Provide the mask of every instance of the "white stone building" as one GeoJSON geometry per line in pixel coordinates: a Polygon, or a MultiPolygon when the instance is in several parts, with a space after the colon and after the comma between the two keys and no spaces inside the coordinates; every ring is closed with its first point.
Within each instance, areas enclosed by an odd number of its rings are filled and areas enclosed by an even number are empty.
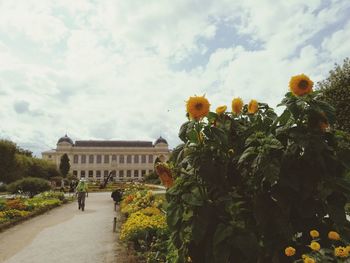
{"type": "Polygon", "coordinates": [[[59,167],[61,156],[66,153],[69,158],[71,167],[69,172],[80,178],[85,178],[91,181],[100,181],[107,177],[109,173],[113,173],[113,180],[118,181],[141,180],[147,174],[153,171],[156,160],[166,161],[169,157],[170,152],[167,141],[161,137],[156,140],[154,144],[150,141],[138,141],[84,140],[78,140],[74,142],[66,135],[57,141],[57,148],[49,151],[42,152],[42,159],[54,162],[59,167]]]}

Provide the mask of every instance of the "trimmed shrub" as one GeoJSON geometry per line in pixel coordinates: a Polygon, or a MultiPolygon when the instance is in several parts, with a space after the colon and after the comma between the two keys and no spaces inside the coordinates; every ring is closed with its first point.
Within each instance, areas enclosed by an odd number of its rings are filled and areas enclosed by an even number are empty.
{"type": "Polygon", "coordinates": [[[49,181],[39,178],[28,177],[23,179],[22,179],[12,183],[8,186],[8,190],[12,193],[22,193],[27,195],[30,197],[32,197],[37,194],[51,189],[49,182],[49,181]]]}

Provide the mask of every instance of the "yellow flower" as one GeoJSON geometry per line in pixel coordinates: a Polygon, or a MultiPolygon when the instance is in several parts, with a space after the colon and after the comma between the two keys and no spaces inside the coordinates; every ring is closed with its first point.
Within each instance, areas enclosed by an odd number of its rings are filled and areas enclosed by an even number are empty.
{"type": "Polygon", "coordinates": [[[248,113],[253,114],[255,114],[258,110],[258,102],[255,100],[251,100],[248,105],[248,113]]]}
{"type": "Polygon", "coordinates": [[[345,258],[349,256],[349,252],[347,248],[343,247],[336,247],[334,250],[334,255],[337,257],[345,258]]]}
{"type": "Polygon", "coordinates": [[[348,245],[347,244],[346,249],[348,252],[349,254],[350,252],[350,245],[348,245]]]}
{"type": "Polygon", "coordinates": [[[316,263],[316,262],[313,258],[309,257],[305,257],[304,259],[304,263],[316,263]]]}
{"type": "Polygon", "coordinates": [[[332,240],[340,240],[340,236],[337,232],[333,231],[330,231],[328,234],[328,238],[332,240]]]}
{"type": "Polygon", "coordinates": [[[239,114],[241,113],[243,106],[243,102],[241,98],[234,98],[232,101],[232,112],[238,115],[239,114]]]}
{"type": "Polygon", "coordinates": [[[310,236],[313,238],[318,238],[319,236],[319,232],[316,230],[311,230],[310,232],[310,236]]]}
{"type": "Polygon", "coordinates": [[[287,247],[285,250],[285,255],[289,257],[295,255],[296,250],[294,249],[296,248],[291,247],[287,247]]]}
{"type": "Polygon", "coordinates": [[[317,251],[321,250],[320,249],[320,244],[319,243],[314,241],[315,242],[311,242],[311,244],[309,246],[312,250],[317,251]]]}
{"type": "Polygon", "coordinates": [[[312,92],[313,83],[314,82],[310,80],[309,77],[303,74],[299,74],[301,75],[298,75],[291,77],[289,84],[290,89],[293,94],[297,96],[302,96],[308,94],[312,92]]]}
{"type": "Polygon", "coordinates": [[[220,115],[224,113],[226,111],[227,107],[228,106],[225,105],[217,107],[216,112],[219,116],[220,115]]]}
{"type": "Polygon", "coordinates": [[[209,112],[210,105],[208,100],[203,96],[193,96],[195,97],[190,97],[186,104],[186,108],[189,115],[191,119],[198,120],[206,116],[209,112]]]}
{"type": "Polygon", "coordinates": [[[228,153],[230,156],[234,155],[234,148],[233,150],[232,148],[228,150],[228,153]]]}

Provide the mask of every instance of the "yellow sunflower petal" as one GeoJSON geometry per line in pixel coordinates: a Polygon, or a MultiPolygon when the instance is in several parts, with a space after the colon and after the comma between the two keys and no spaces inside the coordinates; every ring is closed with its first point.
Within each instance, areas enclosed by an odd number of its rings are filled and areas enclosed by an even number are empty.
{"type": "Polygon", "coordinates": [[[243,107],[243,103],[242,99],[238,97],[239,98],[234,98],[232,101],[232,112],[238,115],[239,114],[241,113],[243,107]]]}
{"type": "Polygon", "coordinates": [[[220,115],[224,113],[226,111],[227,107],[228,106],[225,105],[217,107],[216,112],[219,116],[220,115]]]}
{"type": "Polygon", "coordinates": [[[190,97],[186,104],[186,108],[189,115],[191,119],[198,120],[199,120],[204,117],[209,113],[210,105],[208,100],[203,96],[193,96],[195,97],[190,97]]]}
{"type": "Polygon", "coordinates": [[[312,92],[313,82],[309,77],[303,74],[299,74],[301,75],[298,75],[291,77],[289,84],[290,91],[295,95],[298,96],[303,96],[312,92]]]}
{"type": "Polygon", "coordinates": [[[248,105],[248,113],[253,114],[255,114],[258,110],[258,102],[255,100],[251,100],[248,105]]]}

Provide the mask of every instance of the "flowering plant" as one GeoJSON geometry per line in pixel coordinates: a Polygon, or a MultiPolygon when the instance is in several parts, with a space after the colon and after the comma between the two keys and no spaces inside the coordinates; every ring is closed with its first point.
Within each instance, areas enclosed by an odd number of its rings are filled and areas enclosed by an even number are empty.
{"type": "Polygon", "coordinates": [[[317,230],[312,230],[308,233],[311,238],[307,238],[302,239],[303,233],[298,234],[295,239],[297,249],[291,246],[285,248],[285,256],[295,259],[298,255],[301,258],[294,261],[296,263],[306,263],[327,262],[331,263],[334,262],[350,262],[350,247],[349,242],[345,241],[336,231],[329,231],[327,237],[324,241],[320,234],[317,230]],[[309,245],[303,244],[303,240],[311,239],[309,245]]]}
{"type": "Polygon", "coordinates": [[[187,101],[188,121],[181,126],[179,136],[183,143],[174,149],[171,159],[175,181],[166,194],[168,203],[167,214],[167,221],[171,234],[171,240],[177,251],[177,262],[186,262],[189,258],[194,262],[212,263],[241,262],[286,262],[284,249],[293,238],[293,233],[306,232],[315,225],[320,229],[340,229],[345,237],[350,237],[349,224],[346,220],[344,206],[349,199],[350,185],[346,177],[349,170],[346,160],[350,156],[338,155],[338,141],[332,128],[335,118],[333,108],[319,98],[319,92],[313,92],[313,82],[304,74],[292,77],[290,84],[290,89],[280,105],[286,108],[279,117],[267,104],[253,100],[245,105],[240,97],[232,100],[231,111],[226,112],[227,108],[222,106],[214,112],[210,112],[210,104],[206,97],[192,97],[187,101]]]}

